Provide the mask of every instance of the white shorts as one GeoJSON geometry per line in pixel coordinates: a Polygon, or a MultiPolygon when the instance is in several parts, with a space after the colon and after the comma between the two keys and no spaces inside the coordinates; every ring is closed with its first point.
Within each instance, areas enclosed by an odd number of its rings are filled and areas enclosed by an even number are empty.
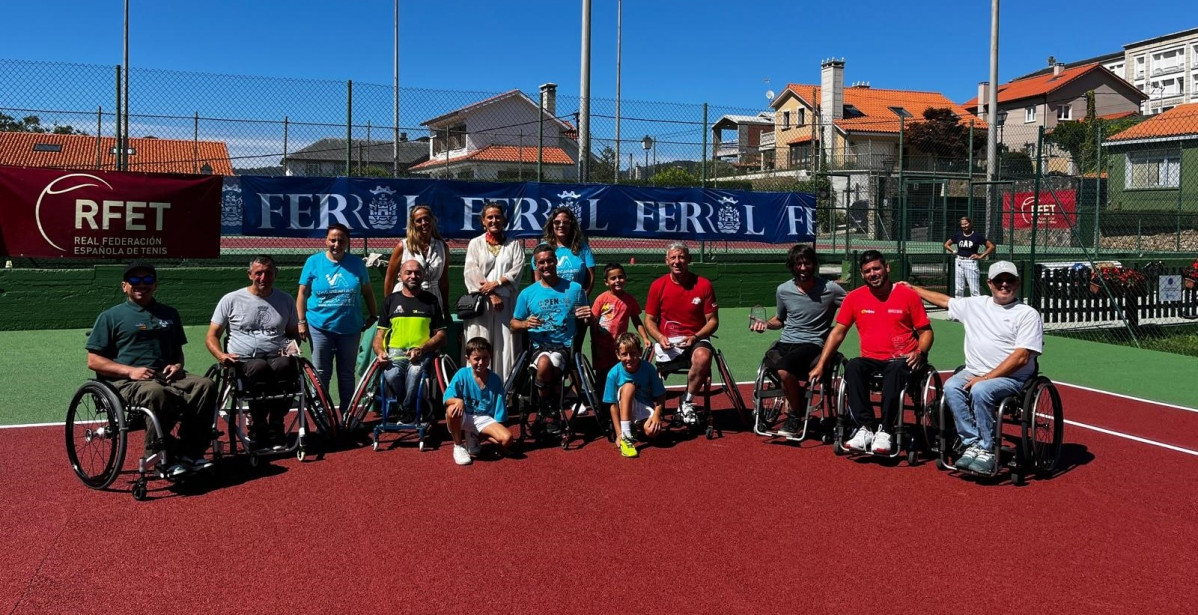
{"type": "Polygon", "coordinates": [[[494,418],[488,415],[481,415],[465,413],[463,419],[463,430],[469,433],[481,434],[486,427],[497,422],[494,418]]]}
{"type": "Polygon", "coordinates": [[[654,406],[646,403],[634,397],[632,401],[632,413],[631,420],[634,422],[639,422],[644,421],[651,417],[654,410],[654,406]]]}
{"type": "Polygon", "coordinates": [[[548,356],[553,366],[557,369],[563,369],[565,362],[565,358],[562,352],[558,351],[539,351],[533,359],[534,366],[542,356],[548,356]]]}

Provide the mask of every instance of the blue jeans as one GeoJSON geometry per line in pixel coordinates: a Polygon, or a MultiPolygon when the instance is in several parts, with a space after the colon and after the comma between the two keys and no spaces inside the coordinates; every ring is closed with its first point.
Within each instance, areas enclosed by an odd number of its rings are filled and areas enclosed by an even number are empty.
{"type": "Polygon", "coordinates": [[[339,407],[342,412],[347,411],[355,388],[355,366],[360,338],[360,333],[345,334],[328,331],[313,327],[309,330],[312,340],[312,362],[322,386],[331,393],[329,386],[335,360],[338,387],[339,407]]]}
{"type": "Polygon", "coordinates": [[[973,376],[968,370],[962,370],[947,381],[944,386],[944,393],[958,432],[965,446],[977,445],[989,451],[994,447],[995,427],[998,405],[1005,397],[1020,395],[1025,381],[1006,377],[978,381],[968,392],[963,388],[973,376]]]}
{"type": "MultiPolygon", "coordinates": [[[[383,371],[383,379],[390,397],[401,402],[404,409],[413,410],[416,404],[416,399],[419,389],[420,380],[432,356],[426,354],[414,363],[410,362],[408,358],[393,358],[389,366],[383,371]]],[[[393,413],[398,409],[393,407],[389,414],[393,413]]],[[[394,420],[393,414],[389,419],[394,420]]]]}

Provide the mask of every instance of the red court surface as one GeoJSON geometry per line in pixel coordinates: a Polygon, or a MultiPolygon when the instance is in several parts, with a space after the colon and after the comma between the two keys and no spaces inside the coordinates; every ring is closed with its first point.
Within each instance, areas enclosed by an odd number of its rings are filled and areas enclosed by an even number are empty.
{"type": "MultiPolygon", "coordinates": [[[[124,476],[107,493],[86,489],[66,463],[61,427],[0,429],[2,547],[0,551],[0,610],[11,613],[248,613],[469,612],[530,613],[993,612],[1104,613],[1192,611],[1190,592],[1198,565],[1198,456],[1068,425],[1062,473],[1017,488],[1006,479],[990,485],[951,476],[928,462],[916,467],[838,457],[814,440],[797,447],[769,442],[739,428],[731,413],[720,413],[726,437],[643,449],[641,459],[624,459],[604,440],[567,452],[555,447],[529,451],[526,457],[453,466],[449,445],[422,454],[409,446],[376,452],[360,447],[302,463],[288,457],[255,469],[241,462],[224,463],[210,481],[174,491],[152,482],[151,501],[134,502],[124,476]]],[[[1198,414],[1062,387],[1066,418],[1192,449],[1198,444],[1198,414]]]]}

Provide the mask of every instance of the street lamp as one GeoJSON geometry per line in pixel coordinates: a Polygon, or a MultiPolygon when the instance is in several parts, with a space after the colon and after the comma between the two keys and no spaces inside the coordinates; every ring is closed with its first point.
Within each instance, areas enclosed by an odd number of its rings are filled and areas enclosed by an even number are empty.
{"type": "Polygon", "coordinates": [[[645,153],[645,165],[644,165],[646,177],[642,179],[647,179],[648,175],[649,155],[650,150],[654,147],[654,140],[650,136],[646,135],[642,139],[641,143],[645,153]]]}

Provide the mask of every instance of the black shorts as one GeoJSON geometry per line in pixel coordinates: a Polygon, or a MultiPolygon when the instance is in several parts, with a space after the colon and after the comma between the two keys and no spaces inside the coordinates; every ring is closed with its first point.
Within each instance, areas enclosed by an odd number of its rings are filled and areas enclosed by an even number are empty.
{"type": "Polygon", "coordinates": [[[811,370],[823,351],[823,346],[807,343],[790,343],[778,342],[766,355],[765,363],[769,368],[786,371],[795,376],[800,380],[806,380],[807,373],[811,370]]]}

